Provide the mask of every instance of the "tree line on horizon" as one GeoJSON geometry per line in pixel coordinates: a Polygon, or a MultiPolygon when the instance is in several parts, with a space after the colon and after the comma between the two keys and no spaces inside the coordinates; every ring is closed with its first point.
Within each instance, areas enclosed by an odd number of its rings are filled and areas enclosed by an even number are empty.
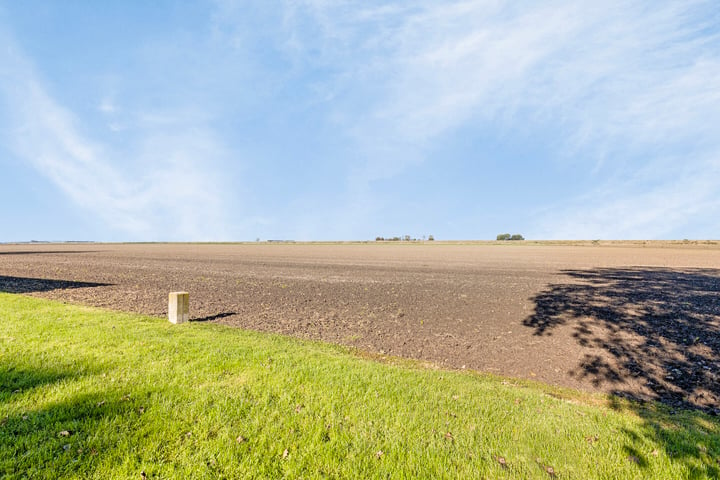
{"type": "Polygon", "coordinates": [[[497,241],[516,241],[525,240],[523,236],[519,234],[515,234],[503,233],[502,234],[498,234],[496,238],[497,241]]]}
{"type": "Polygon", "coordinates": [[[409,235],[405,235],[401,237],[397,236],[391,237],[387,237],[377,236],[374,241],[404,241],[408,242],[427,241],[434,241],[435,239],[433,235],[429,235],[427,236],[423,235],[421,239],[412,237],[409,235]]]}

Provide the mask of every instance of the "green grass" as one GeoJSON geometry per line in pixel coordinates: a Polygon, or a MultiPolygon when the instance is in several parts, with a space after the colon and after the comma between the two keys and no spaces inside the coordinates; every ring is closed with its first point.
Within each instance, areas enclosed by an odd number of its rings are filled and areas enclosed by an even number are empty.
{"type": "Polygon", "coordinates": [[[149,478],[549,478],[548,466],[558,478],[711,478],[719,476],[720,421],[696,412],[667,413],[662,407],[607,401],[600,397],[469,373],[435,370],[410,362],[364,358],[341,347],[197,323],[174,326],[161,319],[111,312],[0,293],[0,478],[140,478],[143,470],[149,478]]]}

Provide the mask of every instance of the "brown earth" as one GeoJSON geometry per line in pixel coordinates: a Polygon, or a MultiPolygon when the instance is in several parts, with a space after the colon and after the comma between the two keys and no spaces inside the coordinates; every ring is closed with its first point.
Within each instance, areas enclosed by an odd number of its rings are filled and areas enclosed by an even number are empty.
{"type": "Polygon", "coordinates": [[[565,245],[501,244],[258,244],[227,245],[173,244],[69,244],[0,245],[0,290],[159,316],[167,313],[167,292],[181,290],[190,292],[192,318],[197,321],[211,321],[252,329],[340,343],[373,352],[425,360],[444,367],[471,369],[588,390],[607,392],[720,413],[720,247],[712,245],[654,244],[565,245]]]}

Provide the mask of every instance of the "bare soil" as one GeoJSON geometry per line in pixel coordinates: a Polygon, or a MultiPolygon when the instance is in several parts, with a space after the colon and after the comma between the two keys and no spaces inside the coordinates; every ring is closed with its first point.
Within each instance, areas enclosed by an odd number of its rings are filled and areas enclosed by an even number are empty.
{"type": "Polygon", "coordinates": [[[720,246],[666,243],[556,245],[518,244],[258,244],[68,244],[0,245],[0,290],[159,316],[167,315],[167,293],[182,290],[190,292],[191,316],[195,321],[210,321],[251,329],[339,343],[371,352],[419,359],[448,368],[465,368],[587,390],[613,393],[640,399],[657,399],[673,406],[695,408],[720,414],[720,246]]]}

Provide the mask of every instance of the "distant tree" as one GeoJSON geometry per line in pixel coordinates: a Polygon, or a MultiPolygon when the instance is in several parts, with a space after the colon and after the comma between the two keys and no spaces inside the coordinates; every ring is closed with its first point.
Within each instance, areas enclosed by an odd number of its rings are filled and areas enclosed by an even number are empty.
{"type": "Polygon", "coordinates": [[[376,237],[375,241],[383,241],[385,240],[384,237],[379,236],[377,237],[376,237]]]}
{"type": "Polygon", "coordinates": [[[502,241],[509,240],[512,238],[510,234],[508,233],[504,233],[502,234],[498,234],[496,238],[497,241],[502,241]]]}
{"type": "Polygon", "coordinates": [[[516,241],[517,240],[524,240],[524,238],[522,235],[518,234],[513,234],[510,238],[510,240],[516,241]]]}
{"type": "Polygon", "coordinates": [[[428,241],[433,241],[435,240],[433,235],[432,234],[428,236],[428,241]]]}
{"type": "Polygon", "coordinates": [[[394,241],[400,241],[401,239],[400,237],[396,236],[394,237],[393,237],[389,240],[394,241]]]}
{"type": "Polygon", "coordinates": [[[411,236],[409,235],[405,235],[404,238],[405,241],[409,241],[411,240],[411,236]]]}

